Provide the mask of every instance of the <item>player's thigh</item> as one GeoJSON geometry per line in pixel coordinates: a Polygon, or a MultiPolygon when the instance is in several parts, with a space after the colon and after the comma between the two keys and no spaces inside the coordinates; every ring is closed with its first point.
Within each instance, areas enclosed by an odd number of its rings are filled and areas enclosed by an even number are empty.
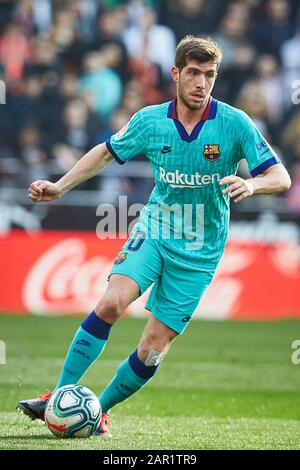
{"type": "Polygon", "coordinates": [[[146,307],[152,312],[153,316],[178,333],[183,333],[193,315],[198,305],[201,298],[213,279],[214,273],[207,271],[202,271],[171,259],[165,259],[164,267],[161,278],[154,286],[150,294],[146,307]]]}
{"type": "Polygon", "coordinates": [[[146,238],[145,233],[134,229],[132,234],[125,244],[120,252],[117,256],[113,265],[109,276],[109,280],[113,279],[117,275],[121,275],[126,276],[134,281],[138,286],[140,295],[154,282],[158,280],[162,273],[163,261],[160,251],[158,241],[146,238]]]}

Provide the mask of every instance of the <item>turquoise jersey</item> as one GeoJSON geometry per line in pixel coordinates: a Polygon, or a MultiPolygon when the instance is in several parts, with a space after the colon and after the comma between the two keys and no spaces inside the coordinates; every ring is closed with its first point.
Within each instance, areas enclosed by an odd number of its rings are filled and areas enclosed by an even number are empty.
{"type": "Polygon", "coordinates": [[[240,160],[246,157],[251,176],[256,176],[271,166],[281,161],[251,120],[244,112],[217,100],[211,97],[201,120],[196,125],[191,134],[187,133],[176,114],[176,100],[158,105],[146,107],[137,112],[126,126],[106,142],[107,148],[119,163],[123,164],[139,154],[146,154],[154,173],[155,185],[148,202],[141,212],[138,230],[145,231],[147,236],[158,238],[168,252],[190,264],[207,269],[215,269],[223,253],[228,233],[230,202],[229,196],[222,193],[223,186],[219,186],[219,180],[226,176],[236,174],[240,160]]]}

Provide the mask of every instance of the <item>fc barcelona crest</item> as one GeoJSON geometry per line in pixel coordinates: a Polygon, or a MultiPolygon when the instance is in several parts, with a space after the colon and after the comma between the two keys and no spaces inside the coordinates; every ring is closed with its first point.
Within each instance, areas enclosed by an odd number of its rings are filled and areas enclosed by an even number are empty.
{"type": "Polygon", "coordinates": [[[205,144],[204,147],[203,154],[205,159],[210,161],[214,161],[220,158],[221,153],[219,144],[205,144]]]}
{"type": "Polygon", "coordinates": [[[120,264],[124,262],[126,258],[128,253],[126,252],[120,252],[115,259],[114,264],[120,264]]]}

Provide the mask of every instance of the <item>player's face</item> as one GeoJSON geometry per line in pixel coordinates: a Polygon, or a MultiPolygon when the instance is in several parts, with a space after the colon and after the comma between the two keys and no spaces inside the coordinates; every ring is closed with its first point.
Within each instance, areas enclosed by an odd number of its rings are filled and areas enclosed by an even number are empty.
{"type": "Polygon", "coordinates": [[[183,68],[180,73],[177,67],[173,67],[172,72],[172,76],[175,82],[177,82],[177,91],[178,95],[187,108],[191,110],[197,110],[206,105],[214,85],[217,75],[217,64],[212,61],[201,63],[195,60],[189,60],[184,68],[183,68]]]}

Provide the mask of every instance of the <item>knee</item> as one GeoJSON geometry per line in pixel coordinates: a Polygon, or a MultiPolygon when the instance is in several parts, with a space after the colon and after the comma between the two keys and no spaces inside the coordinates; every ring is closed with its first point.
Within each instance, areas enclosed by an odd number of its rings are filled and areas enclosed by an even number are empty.
{"type": "Polygon", "coordinates": [[[122,315],[124,308],[122,305],[121,299],[116,295],[102,298],[98,303],[95,309],[95,312],[97,316],[108,323],[112,324],[122,315]]]}

